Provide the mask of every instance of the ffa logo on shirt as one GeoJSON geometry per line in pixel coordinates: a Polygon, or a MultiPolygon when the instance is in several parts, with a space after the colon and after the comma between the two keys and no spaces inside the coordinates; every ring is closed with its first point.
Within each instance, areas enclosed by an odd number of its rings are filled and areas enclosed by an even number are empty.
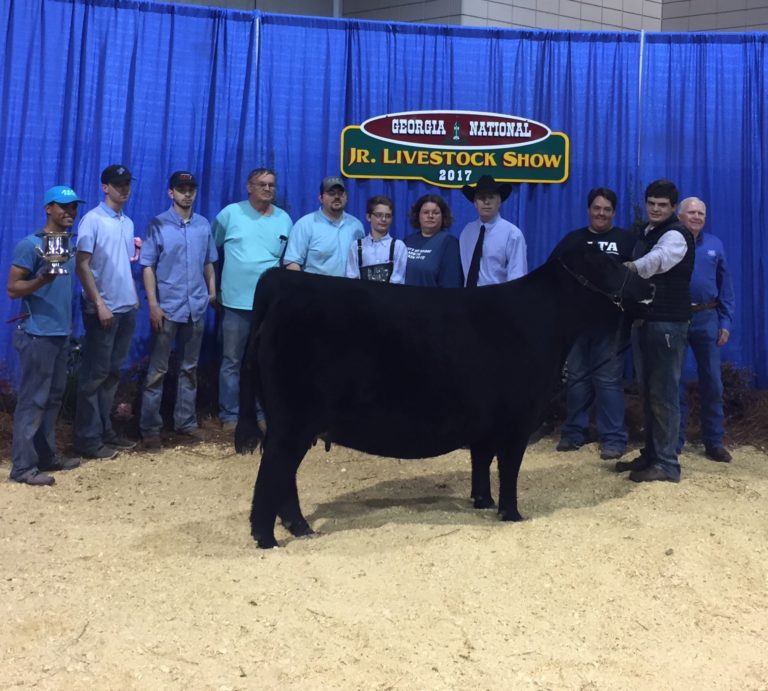
{"type": "Polygon", "coordinates": [[[716,257],[716,253],[715,250],[711,249],[710,248],[707,252],[707,255],[711,257],[716,257]]]}

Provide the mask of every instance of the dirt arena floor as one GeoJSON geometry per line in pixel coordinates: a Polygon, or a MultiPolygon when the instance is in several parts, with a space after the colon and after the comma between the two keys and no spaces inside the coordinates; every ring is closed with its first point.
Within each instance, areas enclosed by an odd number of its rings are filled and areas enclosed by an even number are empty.
{"type": "MultiPolygon", "coordinates": [[[[768,456],[750,446],[736,447],[730,466],[708,461],[696,445],[683,454],[684,481],[637,486],[599,460],[594,443],[572,453],[554,453],[554,439],[544,438],[528,450],[521,473],[520,508],[527,521],[501,525],[494,514],[470,508],[468,451],[424,461],[379,459],[338,447],[311,450],[299,474],[304,511],[320,536],[296,541],[279,527],[280,550],[258,551],[249,535],[248,512],[259,456],[235,456],[231,441],[218,434],[195,446],[172,440],[161,452],[134,451],[58,475],[54,488],[34,488],[0,481],[2,578],[0,585],[0,689],[343,689],[768,690],[768,456]]],[[[3,451],[0,473],[6,478],[10,462],[3,451]]]]}

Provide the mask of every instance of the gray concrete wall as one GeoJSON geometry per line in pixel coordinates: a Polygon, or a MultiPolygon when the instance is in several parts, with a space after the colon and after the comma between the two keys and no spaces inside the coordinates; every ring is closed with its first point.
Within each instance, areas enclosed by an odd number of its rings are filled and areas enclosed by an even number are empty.
{"type": "Polygon", "coordinates": [[[336,0],[265,0],[164,0],[175,2],[279,13],[325,16],[333,16],[336,8],[344,18],[491,27],[507,27],[573,30],[682,31],[768,31],[768,0],[336,0]]]}
{"type": "Polygon", "coordinates": [[[344,16],[369,19],[396,19],[400,21],[444,21],[439,17],[450,16],[453,23],[471,26],[493,27],[497,26],[506,27],[583,30],[660,30],[661,14],[661,0],[591,0],[584,2],[568,0],[437,0],[432,2],[408,0],[344,0],[344,16]]]}
{"type": "Polygon", "coordinates": [[[768,31],[768,0],[665,0],[663,4],[662,23],[662,31],[768,31]]]}

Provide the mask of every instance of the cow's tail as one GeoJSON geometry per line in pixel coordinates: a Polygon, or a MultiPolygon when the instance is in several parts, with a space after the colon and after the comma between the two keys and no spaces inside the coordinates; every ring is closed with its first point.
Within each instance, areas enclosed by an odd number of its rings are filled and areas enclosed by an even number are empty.
{"type": "Polygon", "coordinates": [[[259,368],[258,355],[261,327],[266,311],[266,302],[257,298],[254,302],[251,327],[247,344],[241,364],[240,377],[239,406],[239,416],[235,434],[235,448],[239,454],[252,453],[258,448],[263,448],[266,430],[261,395],[262,389],[259,368]]]}

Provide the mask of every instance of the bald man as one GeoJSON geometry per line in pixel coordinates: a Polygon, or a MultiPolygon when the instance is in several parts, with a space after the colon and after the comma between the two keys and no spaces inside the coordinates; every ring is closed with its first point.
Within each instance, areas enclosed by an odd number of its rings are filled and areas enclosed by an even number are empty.
{"type": "MultiPolygon", "coordinates": [[[[695,238],[695,261],[690,287],[692,306],[692,316],[688,333],[688,344],[695,360],[700,400],[702,437],[707,458],[719,462],[730,462],[732,457],[723,442],[724,432],[723,387],[721,377],[721,349],[728,341],[731,329],[734,305],[734,292],[722,242],[718,237],[703,231],[707,211],[705,203],[696,197],[689,197],[680,202],[678,217],[695,238]]],[[[687,417],[686,382],[691,377],[693,366],[689,356],[681,378],[680,395],[680,422],[679,449],[684,446],[687,417]]]]}

